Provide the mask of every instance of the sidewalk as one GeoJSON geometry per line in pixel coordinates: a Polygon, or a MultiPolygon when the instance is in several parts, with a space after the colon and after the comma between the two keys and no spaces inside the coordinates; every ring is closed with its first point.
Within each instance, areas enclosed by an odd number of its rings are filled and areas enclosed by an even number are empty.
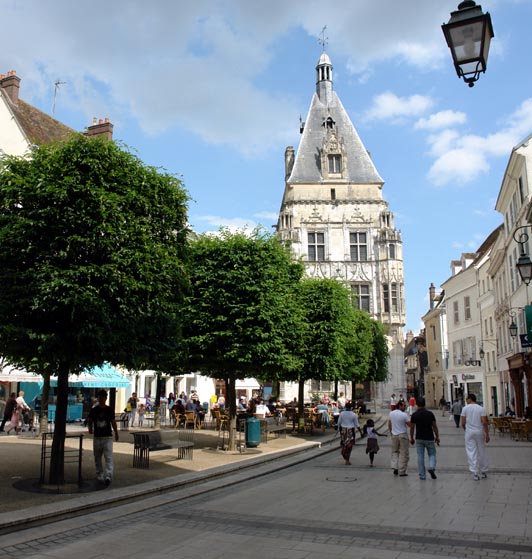
{"type": "MultiPolygon", "coordinates": [[[[39,492],[35,486],[39,475],[41,439],[25,436],[0,436],[0,489],[3,499],[3,511],[0,515],[0,534],[21,527],[34,519],[44,519],[53,515],[71,516],[102,505],[110,506],[159,495],[172,495],[172,489],[180,488],[180,494],[207,491],[211,483],[228,483],[222,476],[231,473],[242,479],[260,475],[334,451],[329,462],[343,476],[368,470],[368,458],[364,451],[366,441],[357,441],[352,458],[353,466],[344,469],[335,430],[317,431],[309,435],[297,435],[287,434],[286,438],[270,438],[269,442],[242,454],[216,450],[218,439],[216,430],[196,430],[193,460],[176,460],[176,449],[152,452],[150,456],[150,470],[141,470],[132,468],[132,436],[126,431],[120,431],[121,441],[115,444],[115,478],[109,489],[95,481],[92,457],[92,439],[84,435],[83,473],[86,491],[61,494],[39,492]]],[[[488,447],[490,466],[489,479],[509,491],[508,500],[514,510],[528,517],[522,501],[528,499],[528,487],[521,485],[530,478],[532,459],[532,442],[515,442],[510,437],[493,434],[488,447]]],[[[440,430],[442,442],[438,450],[438,490],[445,492],[447,502],[467,491],[472,481],[467,466],[462,429],[456,429],[453,422],[435,411],[440,430]]],[[[388,484],[395,484],[390,468],[390,437],[378,439],[382,449],[376,457],[374,473],[382,471],[388,484]]],[[[415,451],[411,446],[408,485],[417,490],[420,483],[417,474],[415,451]]],[[[381,432],[386,432],[386,412],[376,418],[381,432]]],[[[69,431],[87,432],[82,427],[70,426],[69,431]]],[[[422,482],[427,490],[432,491],[430,482],[422,482]]],[[[385,511],[390,506],[383,504],[385,511]]],[[[487,485],[479,485],[483,490],[487,485]]]]}
{"type": "MultiPolygon", "coordinates": [[[[192,460],[176,459],[177,449],[162,450],[150,453],[150,469],[133,469],[133,438],[128,430],[119,431],[119,442],[114,444],[114,480],[109,488],[95,480],[95,471],[92,452],[92,439],[86,428],[78,424],[68,424],[67,434],[83,434],[83,451],[82,468],[83,486],[80,490],[73,481],[77,479],[77,464],[65,464],[67,483],[60,494],[55,487],[38,488],[40,471],[41,437],[28,433],[8,436],[2,433],[0,437],[0,489],[3,511],[0,515],[0,530],[20,522],[25,523],[33,517],[41,517],[60,509],[68,511],[70,501],[75,508],[77,501],[94,506],[100,502],[125,501],[131,493],[136,496],[168,490],[179,485],[206,479],[232,469],[236,470],[284,456],[298,454],[308,449],[319,448],[334,438],[336,432],[331,429],[324,431],[316,430],[311,434],[299,435],[288,431],[286,437],[269,437],[268,443],[262,443],[256,448],[246,449],[244,453],[218,450],[219,441],[218,432],[213,429],[195,430],[195,445],[192,460]]],[[[163,435],[170,440],[178,435],[171,427],[162,427],[163,435]]],[[[79,438],[67,439],[66,447],[77,448],[79,438]]]]}

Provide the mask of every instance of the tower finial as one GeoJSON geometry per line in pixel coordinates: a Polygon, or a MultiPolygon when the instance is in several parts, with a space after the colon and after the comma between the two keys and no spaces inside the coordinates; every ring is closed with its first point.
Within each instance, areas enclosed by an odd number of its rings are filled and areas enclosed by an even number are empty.
{"type": "Polygon", "coordinates": [[[323,51],[325,51],[325,47],[328,43],[328,37],[325,36],[325,32],[327,28],[327,25],[325,25],[322,29],[320,36],[318,40],[319,44],[321,44],[323,48],[323,51]]]}

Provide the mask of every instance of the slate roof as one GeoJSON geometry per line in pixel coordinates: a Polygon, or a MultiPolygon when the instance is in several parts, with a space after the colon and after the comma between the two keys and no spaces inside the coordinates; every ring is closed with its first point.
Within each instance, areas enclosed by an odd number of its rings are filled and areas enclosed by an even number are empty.
{"type": "MultiPolygon", "coordinates": [[[[345,149],[347,170],[345,178],[346,182],[361,184],[383,184],[384,180],[380,176],[347,113],[336,93],[332,91],[329,96],[330,101],[328,105],[323,103],[316,91],[313,96],[291,174],[287,181],[289,183],[312,183],[321,182],[323,178],[321,171],[320,150],[328,133],[322,123],[330,116],[336,125],[338,139],[344,144],[345,149]]],[[[331,63],[327,55],[327,60],[320,59],[318,63],[331,63]]]]}
{"type": "Polygon", "coordinates": [[[16,103],[12,103],[5,91],[0,89],[0,93],[14,116],[18,124],[30,143],[35,144],[43,144],[67,139],[75,131],[67,126],[20,99],[16,103]]]}

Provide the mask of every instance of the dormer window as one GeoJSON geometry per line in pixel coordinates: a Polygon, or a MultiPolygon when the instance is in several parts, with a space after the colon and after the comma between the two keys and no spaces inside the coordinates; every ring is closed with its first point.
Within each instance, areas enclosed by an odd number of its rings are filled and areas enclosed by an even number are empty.
{"type": "Polygon", "coordinates": [[[333,120],[331,116],[330,116],[324,121],[323,126],[327,129],[331,130],[333,129],[335,125],[335,121],[333,120]]]}
{"type": "Polygon", "coordinates": [[[328,157],[328,170],[329,174],[341,174],[342,170],[341,163],[341,155],[339,154],[329,154],[328,157]]]}

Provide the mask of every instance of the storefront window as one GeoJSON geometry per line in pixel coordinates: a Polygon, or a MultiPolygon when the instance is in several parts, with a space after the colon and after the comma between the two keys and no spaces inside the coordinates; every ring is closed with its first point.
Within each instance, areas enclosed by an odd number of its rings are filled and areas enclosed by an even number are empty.
{"type": "Polygon", "coordinates": [[[480,382],[469,382],[471,383],[467,383],[467,393],[474,393],[477,399],[477,404],[483,406],[484,396],[483,398],[482,383],[480,382]]]}

